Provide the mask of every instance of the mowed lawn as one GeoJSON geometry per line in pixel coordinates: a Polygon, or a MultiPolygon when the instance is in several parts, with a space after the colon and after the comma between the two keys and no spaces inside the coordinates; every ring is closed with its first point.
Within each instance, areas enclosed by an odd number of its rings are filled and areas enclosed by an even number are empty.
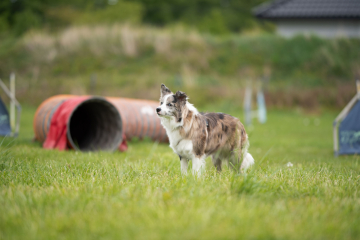
{"type": "MultiPolygon", "coordinates": [[[[35,108],[24,108],[20,136],[15,140],[5,139],[0,148],[0,239],[243,239],[360,239],[360,156],[333,157],[332,146],[332,123],[337,113],[328,111],[316,116],[303,114],[292,111],[270,111],[266,125],[255,124],[253,129],[248,129],[251,145],[249,150],[254,156],[256,164],[247,174],[237,175],[227,168],[218,175],[208,159],[206,172],[200,179],[191,175],[181,176],[179,159],[166,144],[158,144],[147,141],[130,143],[127,153],[85,153],[70,151],[45,150],[37,143],[30,142],[33,136],[32,121],[35,108]],[[287,166],[288,161],[292,163],[292,167],[287,166]]],[[[232,111],[233,114],[243,119],[241,111],[232,111]]]]}

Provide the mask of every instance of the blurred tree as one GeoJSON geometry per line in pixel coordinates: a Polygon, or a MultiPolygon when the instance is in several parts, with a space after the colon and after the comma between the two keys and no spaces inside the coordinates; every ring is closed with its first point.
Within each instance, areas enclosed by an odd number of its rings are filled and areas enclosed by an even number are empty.
{"type": "Polygon", "coordinates": [[[17,34],[21,34],[28,30],[29,29],[33,28],[37,28],[41,26],[41,23],[42,21],[39,15],[40,14],[37,14],[33,11],[29,9],[24,10],[26,11],[19,12],[15,14],[13,20],[14,22],[13,27],[13,31],[17,34]]]}
{"type": "Polygon", "coordinates": [[[20,34],[30,29],[46,25],[51,29],[66,26],[75,22],[86,23],[109,23],[120,21],[142,22],[161,26],[174,23],[182,23],[199,29],[202,31],[217,34],[222,34],[230,32],[238,32],[256,26],[256,21],[252,15],[251,9],[266,0],[191,0],[193,1],[184,0],[76,0],[0,0],[0,33],[12,29],[15,33],[20,34]]]}
{"type": "Polygon", "coordinates": [[[141,3],[130,2],[118,1],[113,0],[108,2],[112,4],[104,5],[106,6],[101,5],[97,7],[93,7],[93,8],[82,13],[81,13],[75,21],[76,23],[89,24],[107,23],[126,22],[141,22],[143,12],[141,3]]]}
{"type": "Polygon", "coordinates": [[[2,0],[0,3],[0,11],[1,21],[6,22],[1,25],[12,28],[16,34],[20,34],[31,28],[40,26],[43,20],[44,14],[44,4],[51,0],[2,0]]]}
{"type": "Polygon", "coordinates": [[[186,0],[174,0],[170,1],[166,0],[127,0],[130,1],[137,1],[142,3],[144,7],[143,21],[149,23],[161,26],[174,22],[182,22],[199,28],[203,31],[206,31],[214,33],[238,32],[256,25],[256,21],[252,15],[251,10],[254,7],[265,1],[265,0],[194,0],[190,1],[186,0]]]}
{"type": "Polygon", "coordinates": [[[8,25],[8,21],[6,17],[7,16],[0,16],[0,34],[3,33],[7,32],[9,27],[8,25]]]}
{"type": "Polygon", "coordinates": [[[197,25],[198,25],[199,30],[212,33],[213,34],[224,34],[228,33],[230,29],[229,28],[226,23],[226,21],[221,12],[219,9],[212,9],[209,13],[202,18],[197,25]]]}

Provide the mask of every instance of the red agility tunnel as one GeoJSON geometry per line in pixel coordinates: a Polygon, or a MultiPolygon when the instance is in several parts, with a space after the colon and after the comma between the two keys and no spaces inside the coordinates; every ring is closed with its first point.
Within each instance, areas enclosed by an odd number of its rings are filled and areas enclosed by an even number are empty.
{"type": "Polygon", "coordinates": [[[105,98],[89,96],[57,95],[46,100],[38,107],[34,119],[34,130],[36,140],[42,143],[44,148],[57,148],[61,150],[68,148],[84,151],[91,151],[100,150],[111,151],[117,149],[124,151],[127,147],[125,139],[129,139],[136,137],[141,139],[147,137],[155,141],[164,142],[168,142],[165,130],[162,127],[154,109],[157,107],[158,103],[153,101],[122,98],[105,98]]]}
{"type": "Polygon", "coordinates": [[[168,142],[168,138],[165,130],[161,124],[160,120],[156,113],[155,114],[155,110],[159,105],[159,103],[155,101],[123,98],[107,97],[106,99],[110,102],[116,107],[119,112],[121,116],[123,129],[125,135],[127,139],[131,139],[135,137],[141,139],[145,138],[149,138],[154,141],[161,142],[168,142]]]}

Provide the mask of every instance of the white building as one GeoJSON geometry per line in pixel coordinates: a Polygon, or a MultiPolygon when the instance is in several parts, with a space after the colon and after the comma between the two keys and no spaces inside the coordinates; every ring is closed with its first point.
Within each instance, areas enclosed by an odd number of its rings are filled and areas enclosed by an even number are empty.
{"type": "Polygon", "coordinates": [[[275,23],[278,34],[279,34],[285,37],[291,37],[300,34],[310,35],[311,34],[326,38],[345,37],[360,38],[360,0],[279,0],[261,5],[254,9],[254,14],[258,19],[269,20],[275,23]]]}

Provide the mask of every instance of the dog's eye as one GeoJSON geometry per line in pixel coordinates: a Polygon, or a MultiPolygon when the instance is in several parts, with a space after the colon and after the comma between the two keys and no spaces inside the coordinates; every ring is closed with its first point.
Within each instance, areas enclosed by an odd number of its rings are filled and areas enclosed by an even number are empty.
{"type": "Polygon", "coordinates": [[[168,106],[170,106],[168,107],[172,106],[169,102],[167,105],[168,106]]]}
{"type": "Polygon", "coordinates": [[[162,105],[164,103],[162,102],[159,104],[162,105]]]}

